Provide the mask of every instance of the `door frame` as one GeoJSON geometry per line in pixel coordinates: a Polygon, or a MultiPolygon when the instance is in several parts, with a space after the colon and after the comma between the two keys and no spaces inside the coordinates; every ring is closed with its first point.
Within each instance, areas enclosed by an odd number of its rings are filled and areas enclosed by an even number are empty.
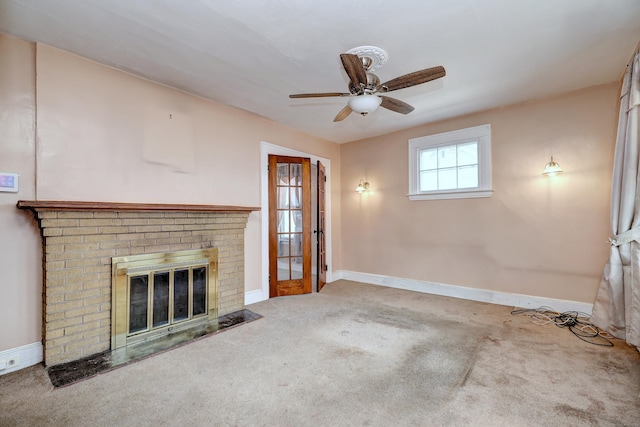
{"type": "Polygon", "coordinates": [[[261,151],[260,162],[261,213],[261,288],[259,292],[255,291],[250,292],[245,295],[245,304],[250,304],[269,299],[269,229],[268,174],[268,155],[279,155],[295,157],[305,157],[310,158],[311,162],[321,161],[325,167],[326,176],[328,177],[325,189],[325,208],[326,222],[325,226],[326,248],[326,260],[328,267],[326,280],[329,284],[332,280],[332,259],[331,194],[331,160],[326,158],[280,146],[265,141],[261,141],[260,146],[261,151]]]}

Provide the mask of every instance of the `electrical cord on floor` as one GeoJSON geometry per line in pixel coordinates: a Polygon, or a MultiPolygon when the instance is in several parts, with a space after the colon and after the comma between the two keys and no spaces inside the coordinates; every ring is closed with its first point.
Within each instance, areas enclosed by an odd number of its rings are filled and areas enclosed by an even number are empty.
{"type": "Polygon", "coordinates": [[[554,311],[552,308],[543,306],[536,309],[515,309],[510,312],[514,315],[521,314],[528,314],[531,318],[532,322],[538,325],[543,325],[551,323],[561,328],[567,328],[578,338],[590,344],[611,347],[615,344],[609,339],[613,338],[610,334],[589,322],[591,316],[586,313],[575,311],[569,311],[561,313],[554,311]]]}

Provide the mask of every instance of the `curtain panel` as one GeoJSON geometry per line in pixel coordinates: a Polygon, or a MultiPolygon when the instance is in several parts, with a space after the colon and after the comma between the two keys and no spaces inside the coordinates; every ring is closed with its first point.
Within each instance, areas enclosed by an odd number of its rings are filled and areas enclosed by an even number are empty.
{"type": "Polygon", "coordinates": [[[612,183],[610,257],[604,269],[594,304],[592,318],[593,323],[613,335],[640,349],[640,177],[639,173],[640,159],[640,143],[639,139],[640,115],[640,51],[636,51],[632,60],[627,66],[623,80],[620,103],[620,112],[617,133],[612,183]]]}

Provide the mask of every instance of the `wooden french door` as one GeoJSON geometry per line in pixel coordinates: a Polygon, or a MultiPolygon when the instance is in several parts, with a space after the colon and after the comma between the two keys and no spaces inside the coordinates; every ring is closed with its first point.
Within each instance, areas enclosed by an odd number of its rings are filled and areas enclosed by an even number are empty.
{"type": "Polygon", "coordinates": [[[319,160],[317,163],[317,233],[317,291],[319,292],[326,283],[326,273],[327,269],[326,254],[325,221],[325,195],[326,177],[324,165],[319,160]]]}
{"type": "Polygon", "coordinates": [[[269,277],[270,297],[311,293],[311,195],[310,162],[308,158],[269,155],[269,277]]]}

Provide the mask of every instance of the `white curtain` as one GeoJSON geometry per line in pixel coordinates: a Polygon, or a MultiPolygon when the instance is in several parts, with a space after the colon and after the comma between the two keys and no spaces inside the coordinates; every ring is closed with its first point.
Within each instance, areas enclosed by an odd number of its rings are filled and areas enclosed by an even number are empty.
{"type": "Polygon", "coordinates": [[[640,349],[640,157],[639,127],[640,123],[640,51],[637,51],[626,69],[621,92],[620,112],[614,162],[611,208],[611,224],[612,230],[610,258],[604,270],[593,308],[592,322],[613,335],[640,349]]]}

